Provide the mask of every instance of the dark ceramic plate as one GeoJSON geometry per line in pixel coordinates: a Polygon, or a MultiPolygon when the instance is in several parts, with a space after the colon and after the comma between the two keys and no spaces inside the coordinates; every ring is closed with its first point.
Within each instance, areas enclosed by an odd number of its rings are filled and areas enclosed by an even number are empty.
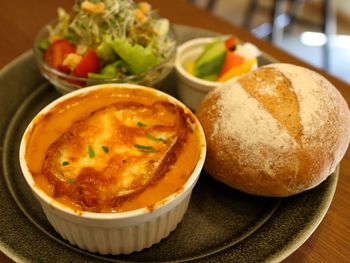
{"type": "MultiPolygon", "coordinates": [[[[337,173],[314,189],[292,197],[282,199],[258,197],[241,193],[216,182],[203,172],[199,181],[194,190],[188,211],[177,229],[167,238],[160,243],[146,250],[128,255],[114,256],[104,256],[83,251],[69,244],[58,235],[47,221],[38,203],[34,198],[24,180],[19,167],[18,154],[20,140],[25,128],[33,116],[48,103],[60,96],[50,84],[41,77],[36,67],[32,53],[27,52],[0,71],[0,137],[1,141],[0,150],[1,155],[0,174],[0,250],[15,261],[58,262],[170,262],[176,261],[229,262],[247,262],[280,261],[297,249],[311,234],[321,221],[331,202],[337,182],[337,173]]],[[[181,26],[175,26],[180,42],[196,37],[209,36],[214,33],[198,29],[181,26]]],[[[168,93],[174,93],[175,78],[171,76],[168,81],[168,93]]],[[[259,61],[260,64],[266,64],[274,60],[263,54],[259,61]]]]}

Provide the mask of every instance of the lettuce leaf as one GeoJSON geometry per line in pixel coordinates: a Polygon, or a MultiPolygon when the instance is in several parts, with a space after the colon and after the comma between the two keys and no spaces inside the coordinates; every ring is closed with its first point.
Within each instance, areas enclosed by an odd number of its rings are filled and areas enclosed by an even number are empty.
{"type": "Polygon", "coordinates": [[[152,47],[149,45],[146,47],[137,44],[133,46],[125,39],[118,39],[111,42],[110,43],[113,49],[119,56],[121,58],[127,63],[130,68],[132,73],[137,74],[143,72],[156,65],[160,62],[158,58],[154,55],[152,51],[152,47]]]}

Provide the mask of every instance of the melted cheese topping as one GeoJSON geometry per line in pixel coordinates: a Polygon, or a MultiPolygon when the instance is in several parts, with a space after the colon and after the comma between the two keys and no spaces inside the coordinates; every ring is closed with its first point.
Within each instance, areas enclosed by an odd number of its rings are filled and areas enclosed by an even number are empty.
{"type": "Polygon", "coordinates": [[[200,142],[191,116],[181,108],[161,98],[151,98],[150,94],[125,93],[117,93],[110,90],[101,95],[91,94],[78,101],[74,98],[68,103],[59,103],[54,109],[38,118],[30,135],[26,157],[28,165],[36,182],[47,193],[66,205],[86,211],[101,212],[124,211],[149,206],[180,189],[192,172],[199,157],[200,142]],[[110,96],[105,107],[96,107],[106,96],[110,96]]]}

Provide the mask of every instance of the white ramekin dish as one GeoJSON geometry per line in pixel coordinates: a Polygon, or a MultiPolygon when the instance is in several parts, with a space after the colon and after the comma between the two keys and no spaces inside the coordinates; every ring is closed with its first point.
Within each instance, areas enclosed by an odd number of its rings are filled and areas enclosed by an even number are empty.
{"type": "MultiPolygon", "coordinates": [[[[130,84],[103,84],[74,91],[55,100],[38,113],[31,122],[27,128],[23,136],[20,147],[20,163],[23,174],[33,193],[40,203],[45,214],[48,220],[57,232],[66,240],[82,249],[103,254],[126,254],[144,249],[149,247],[166,237],[175,229],[177,225],[182,219],[187,209],[192,191],[199,177],[205,159],[206,151],[206,146],[204,134],[199,122],[196,117],[193,118],[198,126],[198,129],[201,142],[200,155],[197,163],[191,175],[181,189],[166,198],[159,201],[150,209],[144,208],[126,212],[106,213],[97,213],[81,211],[78,212],[56,201],[37,186],[29,170],[25,157],[26,147],[29,135],[37,117],[50,111],[50,109],[59,103],[75,96],[80,96],[96,90],[100,88],[116,88],[120,87],[134,89],[151,89],[146,87],[130,84]]],[[[158,90],[152,89],[153,92],[166,97],[169,101],[178,105],[194,116],[186,106],[174,98],[158,90]]]]}

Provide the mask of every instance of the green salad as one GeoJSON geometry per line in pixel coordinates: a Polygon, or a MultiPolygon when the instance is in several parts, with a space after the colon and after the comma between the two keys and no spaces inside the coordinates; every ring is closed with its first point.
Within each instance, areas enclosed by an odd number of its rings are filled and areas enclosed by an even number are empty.
{"type": "Polygon", "coordinates": [[[122,78],[144,72],[158,65],[167,59],[173,53],[176,44],[174,39],[169,36],[170,24],[168,20],[158,16],[157,11],[152,9],[150,5],[146,2],[135,3],[131,0],[91,0],[89,1],[78,1],[74,4],[72,12],[68,13],[62,8],[58,8],[58,23],[53,27],[48,25],[49,37],[40,41],[39,47],[43,52],[43,59],[46,64],[64,73],[79,77],[87,77],[93,79],[122,78]]]}

